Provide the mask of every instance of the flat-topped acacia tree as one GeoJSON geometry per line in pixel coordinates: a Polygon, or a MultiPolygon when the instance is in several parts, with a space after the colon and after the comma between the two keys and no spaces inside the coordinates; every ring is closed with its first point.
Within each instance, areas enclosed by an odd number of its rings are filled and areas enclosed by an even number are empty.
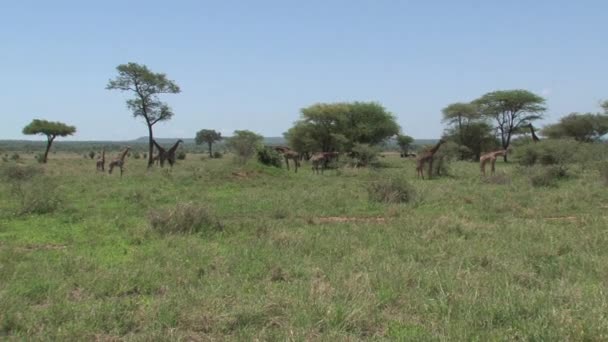
{"type": "Polygon", "coordinates": [[[203,129],[198,132],[197,133],[195,139],[196,144],[201,145],[199,144],[207,143],[208,146],[209,156],[211,159],[213,156],[212,151],[212,147],[213,143],[217,141],[221,141],[222,139],[221,133],[214,130],[204,129],[203,129]]]}
{"type": "Polygon", "coordinates": [[[169,106],[158,98],[158,94],[175,94],[180,92],[179,86],[173,81],[168,79],[166,75],[162,73],[155,73],[149,70],[147,66],[134,63],[121,64],[117,67],[118,75],[115,79],[109,81],[106,87],[109,90],[114,90],[129,91],[135,93],[135,98],[127,100],[127,107],[132,110],[134,117],[143,117],[149,132],[149,142],[148,167],[154,166],[153,151],[154,147],[153,138],[153,127],[157,122],[169,120],[174,114],[169,106]]]}
{"type": "Polygon", "coordinates": [[[34,119],[31,123],[24,127],[22,133],[28,135],[33,135],[37,134],[46,135],[47,139],[47,144],[45,152],[42,161],[41,159],[42,164],[47,162],[48,154],[52,144],[56,137],[63,137],[74,134],[76,132],[76,128],[74,126],[70,126],[60,122],[53,122],[45,120],[34,119]]]}

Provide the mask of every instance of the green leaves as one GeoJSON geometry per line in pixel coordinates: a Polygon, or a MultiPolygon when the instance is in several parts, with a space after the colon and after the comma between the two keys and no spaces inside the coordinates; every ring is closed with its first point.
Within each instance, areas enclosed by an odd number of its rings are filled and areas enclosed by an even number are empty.
{"type": "Polygon", "coordinates": [[[372,102],[353,102],[351,103],[321,103],[310,106],[301,110],[302,116],[285,135],[292,147],[300,152],[349,150],[357,143],[366,144],[377,144],[394,135],[398,134],[399,128],[394,116],[378,103],[372,102]]]}
{"type": "Polygon", "coordinates": [[[204,129],[203,129],[196,133],[195,142],[199,145],[205,143],[211,144],[222,139],[221,133],[214,130],[204,129]]]}
{"type": "Polygon", "coordinates": [[[134,117],[144,117],[148,125],[151,126],[160,121],[169,120],[174,114],[169,106],[158,98],[158,94],[175,94],[181,91],[178,85],[173,81],[168,79],[166,75],[162,73],[155,73],[151,71],[144,65],[140,65],[136,63],[121,64],[117,67],[118,75],[115,79],[109,81],[105,89],[111,90],[130,91],[135,93],[136,97],[132,99],[127,100],[127,106],[133,113],[134,117]]]}
{"type": "Polygon", "coordinates": [[[607,133],[608,133],[608,115],[588,113],[584,114],[576,113],[572,113],[560,119],[558,123],[547,126],[542,130],[542,134],[552,138],[563,138],[568,137],[583,142],[590,142],[595,141],[607,133]]]}
{"type": "Polygon", "coordinates": [[[533,93],[526,90],[517,89],[515,90],[495,91],[486,94],[472,102],[478,107],[482,115],[489,118],[494,119],[497,125],[497,129],[500,134],[503,149],[509,145],[512,135],[516,132],[518,128],[531,122],[542,118],[542,114],[546,111],[545,103],[545,99],[533,93]]]}
{"type": "Polygon", "coordinates": [[[76,126],[70,126],[60,122],[53,122],[45,120],[34,119],[32,122],[23,128],[23,134],[30,135],[41,134],[50,137],[62,136],[63,137],[74,134],[76,131],[76,126]]]}

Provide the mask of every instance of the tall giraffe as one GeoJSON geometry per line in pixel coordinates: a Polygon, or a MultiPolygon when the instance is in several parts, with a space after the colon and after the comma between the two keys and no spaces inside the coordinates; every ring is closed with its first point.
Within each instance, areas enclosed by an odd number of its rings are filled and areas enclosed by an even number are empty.
{"type": "Polygon", "coordinates": [[[532,124],[530,122],[528,125],[529,129],[530,127],[533,142],[539,142],[540,140],[536,134],[532,124]]]}
{"type": "Polygon", "coordinates": [[[330,161],[335,158],[337,159],[339,156],[339,152],[320,152],[312,155],[310,159],[312,166],[313,173],[318,174],[320,169],[322,174],[327,167],[327,166],[330,161]]]}
{"type": "Polygon", "coordinates": [[[509,153],[511,152],[511,148],[509,145],[506,149],[502,150],[495,151],[484,154],[480,157],[480,167],[481,173],[484,177],[486,175],[485,170],[486,165],[489,161],[491,164],[491,174],[494,175],[495,171],[495,164],[498,156],[505,156],[509,153]]]}
{"type": "Polygon", "coordinates": [[[174,145],[168,150],[166,150],[161,146],[154,140],[153,141],[154,144],[158,150],[158,156],[161,167],[164,167],[165,160],[168,161],[171,167],[173,166],[176,160],[175,152],[179,146],[179,144],[184,142],[180,139],[178,139],[174,145]]]}
{"type": "Polygon", "coordinates": [[[295,166],[295,172],[297,173],[298,168],[300,165],[300,155],[297,151],[292,150],[288,147],[281,146],[277,146],[273,149],[283,155],[285,162],[287,170],[289,171],[290,167],[289,166],[289,159],[293,160],[295,166]]]}
{"type": "Polygon", "coordinates": [[[109,163],[109,174],[112,174],[113,168],[116,167],[120,168],[120,173],[121,177],[122,177],[124,169],[124,161],[127,154],[131,148],[129,147],[131,146],[127,146],[123,152],[121,153],[119,157],[113,160],[109,163]]]}
{"type": "Polygon", "coordinates": [[[416,161],[416,166],[417,176],[424,179],[424,167],[425,163],[429,162],[428,178],[431,179],[432,177],[432,170],[433,166],[434,156],[442,144],[446,142],[442,137],[435,146],[418,157],[416,161]]]}
{"type": "Polygon", "coordinates": [[[105,148],[103,148],[101,153],[101,157],[98,159],[96,163],[97,171],[105,171],[105,148]]]}

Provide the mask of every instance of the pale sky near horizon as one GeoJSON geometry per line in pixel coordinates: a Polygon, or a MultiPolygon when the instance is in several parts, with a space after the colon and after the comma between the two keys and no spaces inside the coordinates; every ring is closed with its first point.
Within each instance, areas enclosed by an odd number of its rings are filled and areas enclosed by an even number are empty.
{"type": "Polygon", "coordinates": [[[452,102],[472,100],[492,90],[526,89],[546,97],[548,109],[545,120],[536,125],[552,122],[571,112],[597,112],[599,100],[608,99],[608,46],[606,42],[608,1],[480,1],[315,0],[307,1],[118,1],[7,1],[0,2],[0,65],[2,80],[0,87],[0,139],[33,139],[21,134],[21,129],[35,117],[76,125],[78,132],[71,140],[125,140],[147,135],[146,127],[140,119],[134,119],[124,104],[128,94],[104,90],[108,80],[116,75],[115,66],[129,61],[145,64],[154,71],[165,73],[180,85],[183,93],[161,97],[174,109],[175,117],[170,121],[154,126],[157,137],[192,137],[201,128],[216,129],[229,136],[235,129],[248,129],[267,136],[280,136],[298,119],[300,108],[319,102],[356,101],[378,101],[395,115],[404,132],[418,139],[439,137],[444,129],[440,110],[452,102]]]}

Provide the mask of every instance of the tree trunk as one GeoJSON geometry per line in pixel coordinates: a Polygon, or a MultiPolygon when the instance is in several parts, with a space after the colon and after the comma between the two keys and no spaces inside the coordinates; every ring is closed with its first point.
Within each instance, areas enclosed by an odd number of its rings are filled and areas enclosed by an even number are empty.
{"type": "Polygon", "coordinates": [[[154,162],[153,150],[154,146],[153,141],[153,134],[152,127],[149,123],[148,125],[149,135],[149,145],[148,164],[148,168],[150,168],[153,166],[154,162]]]}
{"type": "Polygon", "coordinates": [[[208,142],[209,156],[211,158],[213,158],[212,149],[212,142],[208,142]]]}
{"type": "Polygon", "coordinates": [[[55,136],[50,136],[48,137],[47,138],[47,145],[43,158],[42,163],[47,163],[48,154],[51,147],[52,143],[55,138],[55,136]]]}

